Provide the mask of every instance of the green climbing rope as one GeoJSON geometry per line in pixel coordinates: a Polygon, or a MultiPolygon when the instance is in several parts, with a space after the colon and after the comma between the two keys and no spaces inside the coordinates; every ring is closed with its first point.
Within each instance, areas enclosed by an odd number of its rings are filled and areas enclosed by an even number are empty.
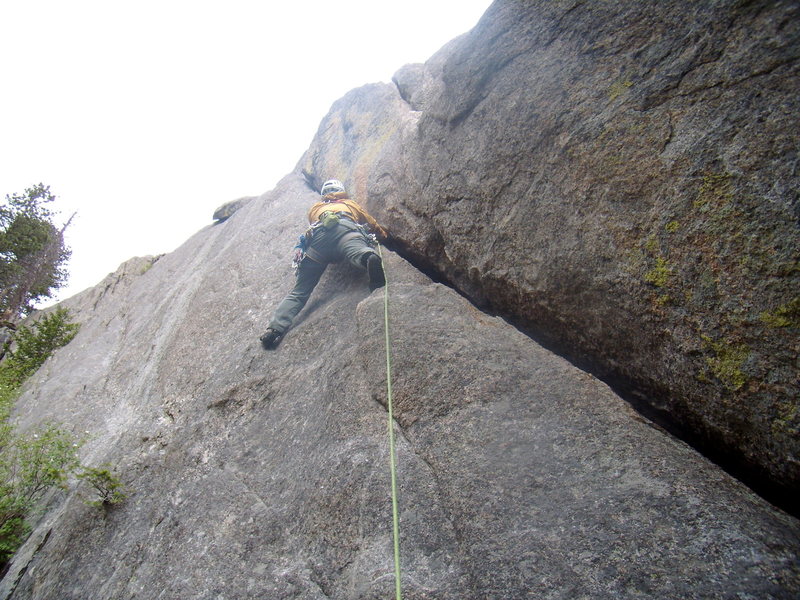
{"type": "Polygon", "coordinates": [[[392,372],[391,357],[391,350],[389,330],[389,284],[380,244],[378,250],[381,259],[385,282],[384,289],[384,324],[386,359],[387,387],[388,426],[389,438],[390,464],[392,506],[394,555],[395,581],[395,588],[396,600],[402,600],[399,542],[399,525],[396,474],[396,460],[391,376],[392,372]]]}

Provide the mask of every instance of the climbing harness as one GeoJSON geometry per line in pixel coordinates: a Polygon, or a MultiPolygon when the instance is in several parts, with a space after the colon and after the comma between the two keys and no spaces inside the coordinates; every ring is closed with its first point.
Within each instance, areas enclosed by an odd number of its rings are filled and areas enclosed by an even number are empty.
{"type": "MultiPolygon", "coordinates": [[[[320,219],[308,228],[305,233],[299,236],[297,244],[294,246],[292,256],[292,268],[297,276],[299,267],[303,260],[309,252],[312,239],[316,231],[321,228],[330,229],[341,223],[351,230],[359,233],[364,236],[368,244],[374,247],[378,246],[377,238],[374,234],[369,232],[365,226],[353,220],[352,215],[344,212],[339,212],[325,211],[320,217],[320,219]]],[[[314,256],[312,251],[312,259],[321,260],[314,256]]]]}
{"type": "Polygon", "coordinates": [[[383,269],[385,282],[384,288],[384,324],[386,357],[387,391],[388,425],[392,506],[395,583],[395,592],[396,600],[402,600],[399,542],[399,524],[396,473],[396,460],[391,376],[392,371],[391,362],[391,351],[389,329],[389,295],[388,291],[389,283],[381,250],[381,245],[376,243],[383,269]]]}

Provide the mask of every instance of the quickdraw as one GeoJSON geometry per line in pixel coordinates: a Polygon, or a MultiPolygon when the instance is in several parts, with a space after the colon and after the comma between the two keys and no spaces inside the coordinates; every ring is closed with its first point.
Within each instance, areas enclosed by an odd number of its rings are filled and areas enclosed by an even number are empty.
{"type": "Polygon", "coordinates": [[[292,267],[296,276],[301,262],[305,257],[306,251],[310,240],[312,229],[309,229],[306,233],[299,236],[298,242],[293,249],[292,267]]]}
{"type": "Polygon", "coordinates": [[[307,229],[305,233],[300,235],[298,239],[298,243],[294,246],[293,250],[292,267],[296,275],[301,262],[302,262],[306,255],[312,239],[315,230],[324,225],[320,221],[319,220],[307,229]]]}

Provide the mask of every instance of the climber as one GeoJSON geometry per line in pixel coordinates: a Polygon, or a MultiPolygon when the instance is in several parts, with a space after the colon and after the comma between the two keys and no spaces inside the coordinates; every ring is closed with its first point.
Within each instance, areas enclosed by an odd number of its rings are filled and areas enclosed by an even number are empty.
{"type": "Polygon", "coordinates": [[[382,260],[373,248],[374,238],[364,227],[369,226],[381,241],[387,238],[387,232],[376,220],[348,196],[341,181],[332,179],[325,182],[320,191],[322,199],[311,207],[308,213],[308,219],[311,226],[301,238],[295,250],[296,281],[294,287],[280,304],[260,340],[265,349],[276,348],[295,317],[305,305],[328,264],[345,260],[367,270],[370,290],[374,290],[385,285],[382,260]]]}

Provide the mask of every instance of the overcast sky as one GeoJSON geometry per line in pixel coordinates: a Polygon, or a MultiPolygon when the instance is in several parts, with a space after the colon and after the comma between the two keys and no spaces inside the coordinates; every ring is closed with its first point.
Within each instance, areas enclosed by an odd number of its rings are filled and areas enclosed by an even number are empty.
{"type": "Polygon", "coordinates": [[[6,196],[41,182],[51,187],[62,220],[77,212],[66,239],[73,250],[70,283],[60,294],[61,299],[94,285],[129,257],[170,252],[211,221],[214,209],[227,201],[268,191],[298,162],[332,103],[353,88],[376,81],[387,81],[404,63],[423,62],[448,41],[472,28],[491,3],[487,0],[322,1],[278,2],[263,0],[139,0],[135,2],[68,0],[0,0],[0,194],[6,196]]]}

